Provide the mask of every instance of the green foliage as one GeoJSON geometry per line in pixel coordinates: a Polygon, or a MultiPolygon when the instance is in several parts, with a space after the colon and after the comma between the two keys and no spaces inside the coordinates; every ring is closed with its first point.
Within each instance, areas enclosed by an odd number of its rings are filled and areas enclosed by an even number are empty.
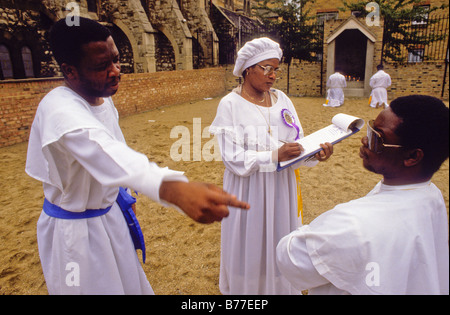
{"type": "Polygon", "coordinates": [[[280,39],[280,43],[286,63],[290,65],[293,58],[308,61],[314,60],[317,52],[322,43],[321,33],[317,31],[317,27],[312,21],[316,17],[310,14],[310,10],[304,10],[306,3],[314,3],[316,0],[263,0],[258,2],[258,5],[254,7],[258,11],[258,16],[263,22],[268,29],[275,29],[280,39]]]}
{"type": "Polygon", "coordinates": [[[380,8],[380,12],[382,17],[392,19],[408,19],[410,20],[419,18],[427,13],[430,13],[439,9],[443,9],[449,6],[447,5],[438,6],[430,7],[429,9],[423,6],[423,0],[375,0],[352,3],[346,0],[342,0],[344,7],[339,9],[343,10],[341,11],[347,10],[356,11],[360,11],[364,16],[370,12],[365,11],[366,4],[370,2],[374,2],[378,4],[380,8]]]}
{"type": "Polygon", "coordinates": [[[430,26],[438,20],[429,19],[430,14],[439,9],[443,9],[449,6],[445,4],[440,6],[427,7],[423,6],[423,0],[375,0],[351,3],[346,0],[342,0],[344,7],[339,9],[342,11],[348,10],[361,12],[363,17],[370,13],[365,9],[368,2],[376,2],[380,10],[380,15],[384,20],[383,42],[384,50],[383,60],[391,60],[395,62],[404,62],[404,57],[401,51],[406,48],[414,52],[413,48],[429,45],[431,43],[445,39],[445,34],[437,34],[425,31],[427,27],[432,27],[430,26]]]}

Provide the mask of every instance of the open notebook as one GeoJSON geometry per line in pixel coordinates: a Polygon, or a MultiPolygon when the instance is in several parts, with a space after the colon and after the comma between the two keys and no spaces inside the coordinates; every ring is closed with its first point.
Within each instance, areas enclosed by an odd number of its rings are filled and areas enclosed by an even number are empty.
{"type": "Polygon", "coordinates": [[[291,160],[280,162],[278,164],[277,170],[280,171],[302,160],[312,157],[321,150],[320,144],[328,142],[332,143],[333,145],[358,132],[364,125],[364,120],[357,117],[341,113],[338,113],[332,119],[332,124],[305,137],[296,141],[303,146],[304,150],[301,155],[291,160]]]}

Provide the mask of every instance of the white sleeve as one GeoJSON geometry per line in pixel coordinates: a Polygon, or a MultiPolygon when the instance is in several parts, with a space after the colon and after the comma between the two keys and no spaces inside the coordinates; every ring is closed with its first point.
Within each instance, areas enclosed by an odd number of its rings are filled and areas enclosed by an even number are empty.
{"type": "Polygon", "coordinates": [[[306,238],[301,227],[295,231],[281,239],[276,250],[278,268],[285,278],[289,280],[294,287],[299,290],[303,290],[310,289],[330,283],[327,279],[320,275],[314,266],[308,253],[306,242],[306,238]]]}
{"type": "Polygon", "coordinates": [[[159,190],[160,186],[163,181],[188,181],[183,172],[175,171],[165,168],[160,168],[154,163],[149,161],[145,155],[135,151],[129,147],[124,143],[113,138],[101,129],[81,129],[66,134],[60,139],[59,143],[64,146],[83,167],[99,182],[105,186],[122,186],[130,188],[146,195],[156,202],[166,204],[159,198],[159,190]]]}
{"type": "Polygon", "coordinates": [[[341,76],[341,87],[343,88],[347,87],[347,83],[345,77],[343,76],[341,76]]]}
{"type": "Polygon", "coordinates": [[[391,78],[387,73],[385,83],[385,87],[387,88],[391,85],[392,81],[391,83],[391,78]]]}
{"type": "Polygon", "coordinates": [[[375,87],[376,78],[374,74],[370,79],[369,84],[372,89],[376,88],[375,87]]]}
{"type": "Polygon", "coordinates": [[[222,157],[223,163],[230,171],[239,176],[249,176],[255,172],[264,170],[273,171],[276,169],[276,162],[273,158],[273,151],[264,151],[260,152],[253,150],[246,150],[240,145],[233,141],[233,136],[225,132],[217,134],[217,138],[222,157]]]}

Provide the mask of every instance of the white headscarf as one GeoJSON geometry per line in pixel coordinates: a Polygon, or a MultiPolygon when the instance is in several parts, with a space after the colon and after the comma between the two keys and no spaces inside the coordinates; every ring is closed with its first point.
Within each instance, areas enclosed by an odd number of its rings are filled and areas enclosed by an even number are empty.
{"type": "Polygon", "coordinates": [[[248,42],[238,51],[237,57],[233,74],[238,77],[242,76],[243,71],[249,67],[254,65],[261,61],[274,58],[281,60],[282,56],[282,51],[279,44],[268,38],[264,37],[262,38],[258,38],[248,42]]]}

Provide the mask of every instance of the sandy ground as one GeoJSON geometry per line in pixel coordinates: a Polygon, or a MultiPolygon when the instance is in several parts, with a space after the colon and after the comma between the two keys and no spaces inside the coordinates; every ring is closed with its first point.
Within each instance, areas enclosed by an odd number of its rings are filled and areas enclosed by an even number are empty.
{"type": "MultiPolygon", "coordinates": [[[[170,295],[187,294],[220,294],[218,289],[220,246],[220,223],[205,225],[197,224],[174,210],[163,207],[141,195],[138,199],[138,217],[144,233],[147,247],[147,262],[143,267],[156,294],[170,295]]],[[[0,149],[0,192],[0,294],[48,294],[39,261],[36,237],[36,226],[43,200],[41,184],[27,176],[24,171],[27,143],[0,149]]],[[[195,161],[191,150],[189,161],[172,161],[169,150],[181,136],[170,137],[171,130],[176,126],[188,127],[192,142],[194,118],[201,118],[201,130],[211,124],[220,98],[169,107],[164,107],[145,113],[121,119],[121,125],[129,146],[144,153],[159,165],[185,171],[191,181],[207,181],[221,186],[224,167],[221,161],[195,161]]],[[[380,176],[371,174],[363,168],[359,156],[360,139],[366,132],[365,126],[360,133],[335,146],[335,153],[331,159],[313,168],[302,168],[301,173],[304,207],[304,223],[308,223],[323,212],[330,209],[336,204],[363,196],[380,180],[380,176]]],[[[361,117],[366,121],[377,116],[381,109],[369,109],[366,99],[348,99],[341,108],[322,107],[322,98],[292,98],[306,134],[328,125],[335,114],[341,112],[361,117]]],[[[433,180],[443,193],[448,211],[449,203],[449,164],[447,160],[433,180]]],[[[212,139],[204,137],[201,141],[203,146],[212,139]]]]}

